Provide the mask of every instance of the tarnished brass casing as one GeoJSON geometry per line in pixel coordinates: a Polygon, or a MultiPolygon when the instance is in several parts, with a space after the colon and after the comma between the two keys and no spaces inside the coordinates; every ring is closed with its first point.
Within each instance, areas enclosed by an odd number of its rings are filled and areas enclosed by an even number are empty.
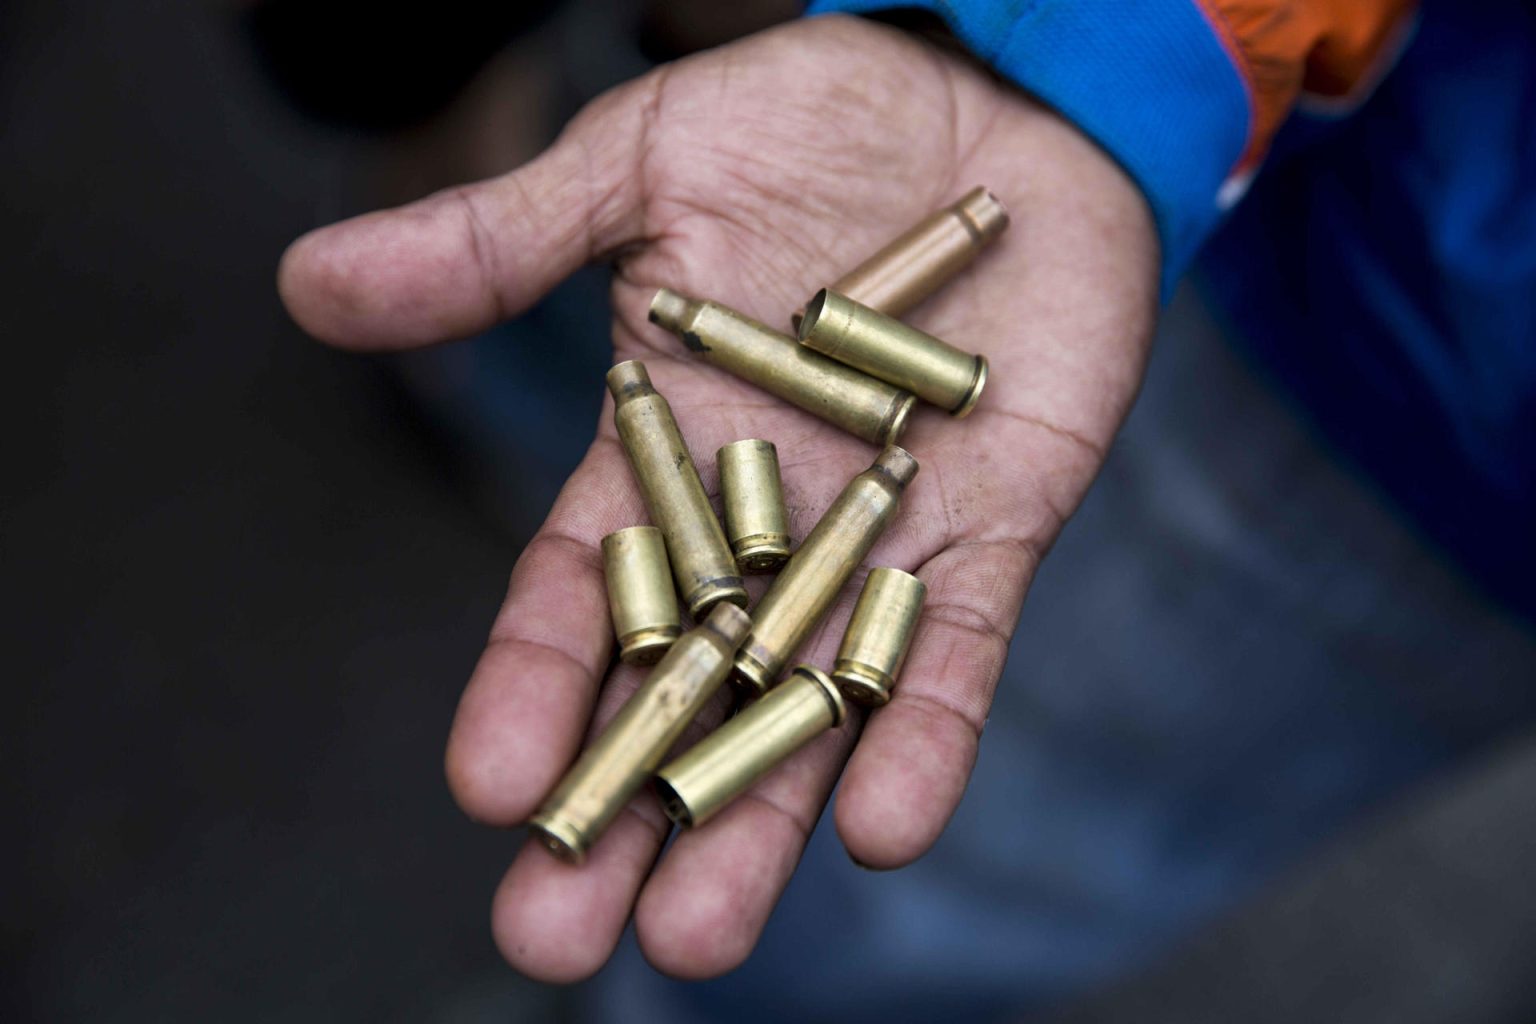
{"type": "Polygon", "coordinates": [[[698,621],[720,600],[745,608],[748,599],[733,556],[701,482],[698,472],[667,401],[656,391],[642,362],[632,359],[614,366],[607,375],[607,384],[615,400],[615,423],[654,524],[661,529],[672,571],[691,615],[698,621]]]}
{"type": "Polygon", "coordinates": [[[686,728],[724,681],[732,655],[751,627],[747,614],[731,604],[718,604],[704,622],[678,639],[613,719],[571,767],[529,823],[534,834],[546,848],[567,862],[580,863],[606,827],[647,781],[686,728]]]}
{"type": "Polygon", "coordinates": [[[704,823],[762,776],[820,734],[843,723],[847,711],[837,688],[823,672],[810,666],[799,665],[778,686],[658,771],[655,784],[667,815],[685,829],[704,823]]]}
{"type": "Polygon", "coordinates": [[[650,665],[655,663],[681,634],[681,623],[675,587],[661,532],[654,526],[634,526],[604,536],[601,546],[610,609],[620,649],[620,659],[627,664],[650,665]]]}
{"type": "MultiPolygon", "coordinates": [[[[903,315],[939,289],[973,261],[1009,224],[1009,215],[1000,201],[983,187],[976,187],[950,206],[935,211],[831,285],[831,289],[895,318],[903,315]]],[[[792,321],[797,330],[805,309],[795,312],[792,321]]]]}
{"type": "Polygon", "coordinates": [[[906,656],[926,592],[926,585],[915,576],[894,568],[878,567],[870,571],[854,609],[838,652],[832,675],[847,699],[866,706],[886,705],[906,656]]]}
{"type": "Polygon", "coordinates": [[[808,305],[800,327],[802,343],[834,359],[907,390],[961,419],[974,408],[986,383],[988,367],[985,357],[967,353],[937,338],[828,289],[821,290],[808,305]]]}
{"type": "Polygon", "coordinates": [[[869,469],[856,476],[838,496],[753,609],[753,631],[738,653],[731,681],[754,695],[766,691],[834,602],[840,590],[893,519],[903,490],[919,471],[917,460],[900,447],[888,446],[869,469]]]}
{"type": "Polygon", "coordinates": [[[894,444],[904,430],[915,400],[912,395],[799,345],[791,337],[748,318],[720,304],[690,299],[663,288],[653,297],[648,318],[681,338],[684,344],[708,362],[856,436],[878,444],[894,444]]]}
{"type": "Polygon", "coordinates": [[[776,447],[770,442],[754,438],[725,445],[717,451],[717,464],[725,514],[726,533],[739,567],[745,572],[770,572],[780,569],[790,556],[790,539],[776,447]]]}

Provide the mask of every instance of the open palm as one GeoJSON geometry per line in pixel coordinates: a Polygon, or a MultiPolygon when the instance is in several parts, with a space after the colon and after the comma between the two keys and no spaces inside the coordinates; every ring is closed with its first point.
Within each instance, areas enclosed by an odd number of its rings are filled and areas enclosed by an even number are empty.
{"type": "MultiPolygon", "coordinates": [[[[495,898],[494,931],[505,956],[526,973],[553,981],[585,977],[605,962],[632,912],[643,951],[660,969],[689,978],[726,972],[747,957],[846,761],[835,821],[850,854],[866,867],[899,867],[932,845],[960,800],[1030,577],[1091,481],[1138,385],[1155,311],[1156,242],[1142,197],[1111,161],[1067,124],[964,59],[885,27],[845,18],[814,18],[660,69],[597,100],[541,158],[506,176],[324,229],[297,241],[283,261],[280,286],[294,317],[320,339],[352,348],[403,348],[468,335],[522,311],[583,262],[614,258],[615,359],[641,358],[669,401],[710,488],[719,444],[762,437],[778,445],[794,535],[802,538],[845,483],[873,460],[876,449],[700,362],[645,315],[657,287],[720,301],[787,331],[790,311],[922,214],[984,183],[1010,207],[1015,225],[982,262],[911,316],[915,324],[991,360],[991,381],[974,414],[958,422],[931,408],[918,412],[902,442],[922,463],[899,516],[868,562],[916,571],[930,596],[892,703],[820,739],[706,826],[680,836],[658,862],[668,823],[651,795],[638,797],[576,869],[529,843],[517,856],[495,898]]],[[[503,826],[525,821],[575,756],[588,729],[609,717],[641,678],[633,668],[610,669],[612,643],[598,549],[603,534],[647,519],[613,426],[609,399],[593,445],[515,567],[510,592],[459,709],[448,750],[447,773],[458,802],[476,819],[503,826]]],[[[796,660],[828,667],[857,589],[853,586],[796,660]]]]}

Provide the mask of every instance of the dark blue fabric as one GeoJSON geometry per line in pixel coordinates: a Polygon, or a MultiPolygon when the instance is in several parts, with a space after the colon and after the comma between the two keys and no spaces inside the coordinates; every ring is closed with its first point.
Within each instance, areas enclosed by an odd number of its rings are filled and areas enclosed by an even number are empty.
{"type": "Polygon", "coordinates": [[[1200,267],[1218,306],[1229,310],[1234,331],[1304,405],[1330,441],[1363,468],[1493,592],[1528,618],[1536,619],[1536,191],[1536,15],[1529,4],[1433,0],[1425,5],[1418,34],[1375,95],[1348,120],[1327,124],[1300,115],[1286,130],[1249,197],[1209,247],[1200,267]]]}
{"type": "Polygon", "coordinates": [[[1218,193],[1246,145],[1249,126],[1248,98],[1238,72],[1193,0],[918,0],[906,4],[887,0],[813,0],[809,12],[864,12],[895,7],[922,7],[943,17],[959,39],[994,67],[1075,123],[1118,161],[1146,194],[1156,221],[1162,248],[1161,292],[1165,301],[1219,218],[1218,193]]]}

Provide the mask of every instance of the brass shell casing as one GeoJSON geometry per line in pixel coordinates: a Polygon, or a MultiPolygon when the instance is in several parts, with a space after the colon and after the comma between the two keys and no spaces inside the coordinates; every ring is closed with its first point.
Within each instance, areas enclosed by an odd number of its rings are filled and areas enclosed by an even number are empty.
{"type": "Polygon", "coordinates": [[[896,678],[905,659],[926,592],[926,585],[915,576],[894,568],[880,567],[870,571],[853,612],[837,655],[832,675],[847,699],[866,706],[881,706],[889,701],[896,678]]]}
{"type": "Polygon", "coordinates": [[[766,773],[822,733],[843,723],[847,710],[837,688],[822,671],[803,664],[793,669],[783,682],[656,773],[656,786],[666,814],[681,827],[690,828],[704,823],[766,773]]]}
{"type": "Polygon", "coordinates": [[[725,445],[717,451],[717,464],[725,514],[726,533],[738,565],[745,572],[769,572],[778,570],[790,557],[790,536],[776,448],[770,441],[748,439],[725,445]]]}
{"type": "MultiPolygon", "coordinates": [[[[903,315],[939,289],[973,261],[1008,226],[1009,216],[1003,204],[984,187],[976,187],[952,205],[935,211],[831,285],[831,289],[895,318],[903,315]]],[[[791,321],[797,330],[805,312],[803,308],[794,314],[791,321]]]]}
{"type": "Polygon", "coordinates": [[[650,665],[657,661],[682,633],[676,591],[661,531],[654,526],[634,526],[604,536],[601,546],[610,610],[620,649],[620,660],[627,664],[650,665]]]}
{"type": "Polygon", "coordinates": [[[751,627],[747,614],[731,604],[718,604],[704,622],[678,639],[634,694],[576,761],[528,824],[541,844],[563,860],[579,864],[610,822],[648,780],[686,728],[724,681],[734,652],[751,627]]]}
{"type": "Polygon", "coordinates": [[[704,360],[860,438],[882,445],[896,442],[904,430],[915,400],[912,395],[797,344],[794,339],[717,303],[689,299],[664,288],[653,297],[648,318],[673,333],[704,360]]]}
{"type": "Polygon", "coordinates": [[[673,574],[691,615],[699,621],[717,602],[726,601],[744,608],[748,599],[733,556],[670,407],[654,387],[643,364],[636,359],[615,365],[607,375],[607,384],[615,400],[615,423],[654,524],[661,529],[673,574]]]}
{"type": "Polygon", "coordinates": [[[822,289],[808,305],[800,327],[802,343],[834,359],[907,390],[961,419],[973,409],[987,381],[988,365],[985,357],[965,352],[937,338],[831,290],[822,289]]]}
{"type": "Polygon", "coordinates": [[[902,492],[918,471],[918,461],[900,447],[888,446],[869,469],[856,476],[838,496],[754,608],[752,633],[737,654],[731,681],[750,693],[764,694],[831,606],[841,589],[895,516],[902,492]]]}

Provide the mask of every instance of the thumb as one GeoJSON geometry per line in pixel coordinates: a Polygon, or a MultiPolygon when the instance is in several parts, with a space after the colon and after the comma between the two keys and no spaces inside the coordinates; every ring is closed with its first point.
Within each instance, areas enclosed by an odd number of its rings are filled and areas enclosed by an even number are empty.
{"type": "Polygon", "coordinates": [[[353,349],[401,349],[471,335],[525,310],[581,265],[640,236],[642,222],[640,177],[635,171],[643,151],[644,115],[660,77],[649,75],[600,97],[573,120],[549,150],[517,170],[497,178],[443,191],[400,208],[368,214],[308,233],[290,245],[279,267],[278,286],[284,304],[300,326],[322,341],[353,349]]]}

